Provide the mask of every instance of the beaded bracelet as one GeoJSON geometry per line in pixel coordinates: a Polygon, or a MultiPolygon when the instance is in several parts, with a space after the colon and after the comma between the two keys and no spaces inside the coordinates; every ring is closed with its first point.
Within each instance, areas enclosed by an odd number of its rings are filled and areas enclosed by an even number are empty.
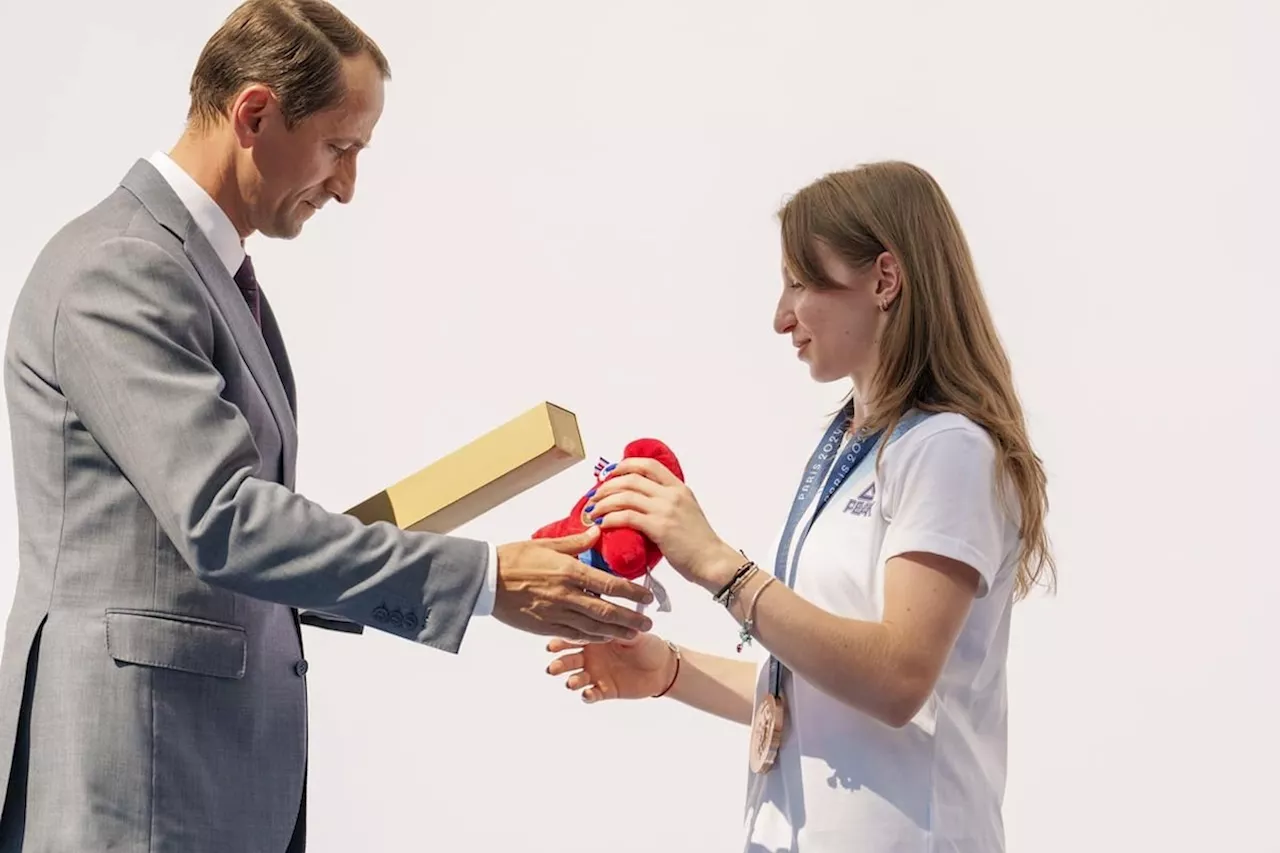
{"type": "Polygon", "coordinates": [[[714,599],[717,603],[725,604],[728,599],[743,579],[746,574],[756,567],[755,563],[746,557],[745,553],[740,551],[743,555],[745,562],[737,570],[732,578],[715,594],[714,599]]]}
{"type": "Polygon", "coordinates": [[[727,609],[731,609],[733,604],[737,597],[740,590],[744,588],[755,576],[760,571],[758,567],[753,564],[749,570],[744,574],[727,590],[721,603],[727,609]]]}

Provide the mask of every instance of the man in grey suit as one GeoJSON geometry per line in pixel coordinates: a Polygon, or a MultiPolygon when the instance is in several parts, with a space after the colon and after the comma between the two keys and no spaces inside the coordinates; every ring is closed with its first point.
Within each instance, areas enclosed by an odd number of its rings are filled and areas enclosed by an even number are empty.
{"type": "Polygon", "coordinates": [[[295,491],[295,387],[277,321],[252,272],[242,241],[252,233],[291,239],[327,201],[350,202],[357,158],[381,114],[387,62],[375,44],[337,10],[319,0],[251,0],[236,10],[205,46],[192,77],[189,128],[172,152],[137,162],[109,197],[61,229],[40,254],[15,306],[5,354],[4,376],[13,445],[20,537],[19,577],[0,664],[0,850],[261,853],[302,851],[305,843],[306,698],[299,611],[316,611],[333,626],[370,626],[446,652],[458,651],[470,619],[479,612],[531,633],[600,641],[649,629],[649,619],[600,595],[649,602],[649,591],[578,562],[594,536],[498,546],[456,537],[408,533],[327,511],[295,491]]]}

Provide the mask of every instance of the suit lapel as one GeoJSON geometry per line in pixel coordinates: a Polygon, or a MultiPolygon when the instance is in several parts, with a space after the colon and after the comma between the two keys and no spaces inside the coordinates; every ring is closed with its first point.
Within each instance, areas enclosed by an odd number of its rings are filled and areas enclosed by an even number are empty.
{"type": "Polygon", "coordinates": [[[281,435],[283,459],[283,481],[292,487],[297,438],[292,412],[285,389],[265,340],[263,331],[258,326],[249,307],[234,280],[228,273],[212,247],[192,221],[185,245],[187,253],[229,326],[245,361],[269,405],[281,435]]]}
{"type": "MultiPolygon", "coordinates": [[[[251,311],[234,280],[181,201],[154,167],[140,159],[122,182],[122,186],[134,193],[158,221],[182,240],[188,257],[229,327],[247,365],[267,401],[281,435],[283,455],[283,482],[293,489],[297,437],[291,402],[265,339],[266,329],[259,329],[251,311]]],[[[272,316],[272,330],[278,340],[278,329],[272,316]]]]}

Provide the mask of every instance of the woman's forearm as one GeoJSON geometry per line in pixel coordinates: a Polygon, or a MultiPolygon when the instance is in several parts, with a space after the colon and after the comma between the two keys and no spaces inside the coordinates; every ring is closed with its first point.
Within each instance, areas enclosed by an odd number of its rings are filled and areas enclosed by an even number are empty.
{"type": "Polygon", "coordinates": [[[753,635],[785,665],[821,690],[851,706],[890,725],[903,725],[915,712],[914,691],[909,689],[910,674],[896,669],[889,631],[883,624],[843,619],[810,604],[781,583],[769,581],[770,575],[760,572],[741,590],[742,597],[733,603],[729,611],[741,625],[752,596],[767,583],[756,602],[753,635]]]}
{"type": "MultiPolygon", "coordinates": [[[[788,668],[833,697],[891,726],[904,726],[925,702],[937,673],[937,655],[925,653],[927,645],[937,646],[930,635],[947,620],[938,619],[930,629],[901,630],[909,626],[842,618],[810,603],[762,569],[739,589],[729,608],[732,617],[741,625],[754,599],[752,635],[788,668]]],[[[736,552],[725,552],[718,575],[731,577],[741,560],[736,552]]]]}
{"type": "Polygon", "coordinates": [[[756,668],[754,664],[681,648],[680,667],[674,683],[666,695],[685,704],[728,720],[750,725],[753,710],[756,678],[756,668]]]}

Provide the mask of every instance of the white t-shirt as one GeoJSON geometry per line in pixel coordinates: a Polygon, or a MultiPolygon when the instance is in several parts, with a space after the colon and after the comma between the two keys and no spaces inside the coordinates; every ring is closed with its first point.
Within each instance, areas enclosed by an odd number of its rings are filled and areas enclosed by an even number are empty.
{"type": "MultiPolygon", "coordinates": [[[[1010,486],[1004,503],[996,495],[995,447],[987,433],[963,415],[946,413],[929,416],[889,444],[876,477],[875,451],[832,497],[808,534],[796,569],[795,592],[838,616],[877,622],[882,619],[886,560],[907,551],[931,552],[960,560],[977,569],[982,579],[978,596],[930,697],[915,718],[901,730],[888,726],[823,692],[793,672],[783,682],[787,724],[776,764],[762,777],[748,772],[745,849],[750,853],[943,853],[999,853],[1005,848],[1001,809],[1006,772],[1006,699],[1005,666],[1018,541],[1015,494],[1010,486]]],[[[756,687],[761,694],[768,689],[768,667],[762,663],[756,687]]],[[[797,537],[812,510],[796,525],[797,537]]],[[[771,552],[761,565],[774,567],[771,552]]]]}

